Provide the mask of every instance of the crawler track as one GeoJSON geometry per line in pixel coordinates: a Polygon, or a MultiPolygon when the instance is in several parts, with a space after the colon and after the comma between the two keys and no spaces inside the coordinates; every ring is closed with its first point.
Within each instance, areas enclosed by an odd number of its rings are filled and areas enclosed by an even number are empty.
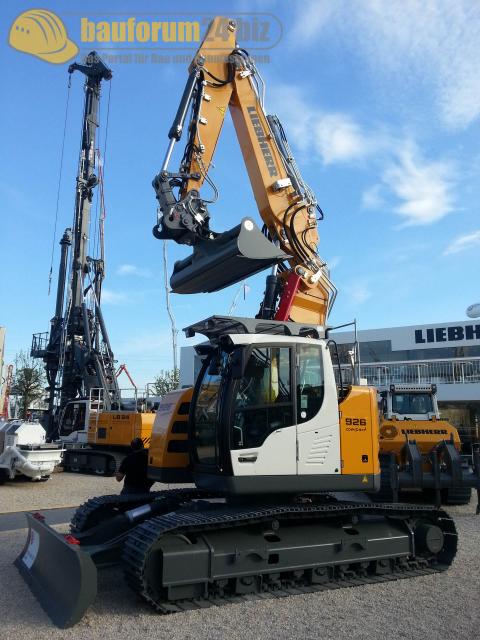
{"type": "Polygon", "coordinates": [[[81,533],[118,514],[145,504],[160,500],[165,501],[165,511],[173,510],[186,501],[208,496],[196,489],[184,489],[180,488],[132,495],[121,495],[117,494],[94,497],[88,500],[77,508],[71,520],[70,527],[72,533],[81,533]]]}
{"type": "Polygon", "coordinates": [[[67,449],[65,454],[63,463],[64,471],[68,473],[79,473],[89,475],[113,476],[116,472],[128,452],[124,452],[98,449],[87,447],[76,449],[67,449]]]}
{"type": "MultiPolygon", "coordinates": [[[[138,594],[158,611],[163,614],[239,601],[246,601],[342,588],[419,576],[447,570],[456,554],[457,537],[454,523],[446,513],[427,506],[396,504],[370,504],[338,503],[334,504],[297,504],[255,508],[223,507],[209,505],[205,508],[184,509],[149,519],[131,531],[125,541],[123,557],[127,582],[138,594]],[[299,571],[263,570],[250,579],[250,586],[238,588],[239,578],[217,580],[209,579],[200,587],[200,596],[174,599],[168,595],[168,588],[159,587],[159,579],[155,574],[158,567],[158,550],[166,536],[174,534],[182,537],[201,536],[247,526],[253,530],[259,526],[284,526],[293,521],[299,522],[307,536],[309,524],[315,522],[329,523],[343,521],[355,522],[366,516],[383,516],[383,521],[402,522],[411,535],[413,549],[416,523],[427,522],[441,529],[444,541],[439,553],[411,553],[407,556],[372,562],[358,557],[355,562],[334,562],[317,567],[313,565],[299,571]]],[[[260,547],[255,553],[261,555],[260,547]]]]}

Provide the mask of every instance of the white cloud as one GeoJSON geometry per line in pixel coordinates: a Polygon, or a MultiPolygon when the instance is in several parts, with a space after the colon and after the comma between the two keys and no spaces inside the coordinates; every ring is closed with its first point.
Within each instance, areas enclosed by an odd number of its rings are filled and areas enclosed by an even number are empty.
{"type": "Polygon", "coordinates": [[[317,0],[310,0],[312,1],[302,3],[302,7],[299,11],[296,20],[290,33],[291,40],[295,45],[300,46],[306,42],[310,42],[318,37],[319,33],[334,17],[340,7],[340,2],[334,2],[327,0],[322,0],[322,3],[317,0]]]}
{"type": "Polygon", "coordinates": [[[362,195],[362,207],[365,209],[379,209],[385,206],[385,200],[382,194],[382,185],[376,184],[371,187],[365,190],[362,195]]]}
{"type": "Polygon", "coordinates": [[[106,288],[102,289],[101,299],[103,303],[108,304],[115,305],[119,305],[124,303],[128,301],[127,295],[123,292],[116,292],[106,288]]]}
{"type": "Polygon", "coordinates": [[[358,159],[363,157],[371,152],[371,143],[364,135],[357,123],[355,123],[351,117],[342,113],[332,113],[330,114],[318,112],[313,117],[313,142],[317,151],[323,159],[325,164],[348,161],[358,159]]]}
{"type": "Polygon", "coordinates": [[[269,94],[269,98],[274,108],[284,122],[288,139],[302,152],[313,152],[326,165],[336,163],[357,161],[375,152],[385,144],[381,134],[364,132],[361,127],[349,114],[340,112],[326,112],[310,103],[300,88],[278,84],[273,84],[269,94]]]}
{"type": "Polygon", "coordinates": [[[454,239],[446,248],[443,253],[443,255],[447,255],[456,254],[467,250],[480,245],[480,230],[476,231],[462,235],[454,239]]]}
{"type": "Polygon", "coordinates": [[[341,256],[336,255],[331,258],[327,263],[327,267],[328,267],[330,271],[338,267],[342,260],[341,256]]]}
{"type": "Polygon", "coordinates": [[[445,162],[428,162],[423,159],[419,151],[413,143],[407,141],[398,152],[397,157],[385,170],[382,179],[391,192],[400,202],[393,210],[403,218],[405,226],[416,225],[426,225],[438,221],[453,210],[453,197],[452,192],[454,172],[452,166],[445,162]]]}
{"type": "Polygon", "coordinates": [[[129,264],[123,264],[118,267],[116,274],[122,276],[130,276],[130,275],[139,277],[148,278],[152,276],[152,272],[148,269],[139,267],[135,265],[129,264]]]}
{"type": "Polygon", "coordinates": [[[402,217],[404,226],[417,225],[426,225],[436,222],[455,209],[453,191],[456,180],[456,171],[452,163],[439,159],[432,161],[425,158],[413,139],[402,139],[384,126],[366,128],[357,123],[351,115],[344,113],[327,113],[309,102],[300,88],[273,83],[270,99],[285,124],[287,135],[293,147],[309,159],[317,158],[327,165],[335,163],[361,162],[379,173],[379,181],[362,193],[362,206],[366,209],[392,211],[402,217]],[[392,195],[396,202],[392,203],[392,195]]]}
{"type": "Polygon", "coordinates": [[[344,288],[349,299],[354,305],[358,305],[363,303],[372,297],[372,293],[369,288],[366,282],[360,280],[351,283],[344,288]]]}
{"type": "Polygon", "coordinates": [[[434,107],[443,122],[450,127],[466,127],[480,115],[480,4],[469,0],[457,0],[453,2],[434,0],[401,0],[352,2],[348,0],[313,0],[301,4],[291,34],[291,42],[294,47],[309,46],[330,28],[331,36],[351,44],[351,48],[365,58],[376,78],[386,75],[400,86],[414,88],[420,84],[433,90],[435,98],[434,107]]]}
{"type": "Polygon", "coordinates": [[[362,206],[366,209],[377,209],[392,210],[403,218],[405,226],[430,224],[439,220],[454,209],[453,191],[455,172],[452,164],[441,160],[431,161],[425,159],[416,144],[410,139],[402,140],[392,134],[384,127],[365,131],[350,115],[343,113],[327,113],[309,103],[299,88],[277,84],[272,91],[272,104],[278,107],[279,114],[285,122],[287,136],[301,153],[318,158],[326,165],[335,163],[359,161],[382,164],[380,182],[365,190],[362,196],[362,206]],[[393,206],[386,201],[392,195],[398,202],[393,206]]]}

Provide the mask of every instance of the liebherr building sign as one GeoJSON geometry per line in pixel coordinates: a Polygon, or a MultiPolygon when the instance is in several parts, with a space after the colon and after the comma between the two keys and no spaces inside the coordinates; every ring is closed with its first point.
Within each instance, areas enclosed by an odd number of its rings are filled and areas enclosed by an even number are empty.
{"type": "Polygon", "coordinates": [[[480,339],[480,324],[469,324],[465,325],[457,325],[441,327],[431,327],[424,329],[416,329],[414,333],[416,344],[422,344],[439,343],[452,342],[457,343],[463,341],[474,341],[480,339]]]}
{"type": "MultiPolygon", "coordinates": [[[[470,321],[461,321],[446,323],[373,329],[359,330],[359,342],[391,341],[391,347],[392,351],[435,349],[449,347],[474,346],[480,346],[480,325],[470,321]]],[[[342,343],[353,341],[353,334],[349,332],[339,332],[334,334],[337,342],[342,343]]]]}

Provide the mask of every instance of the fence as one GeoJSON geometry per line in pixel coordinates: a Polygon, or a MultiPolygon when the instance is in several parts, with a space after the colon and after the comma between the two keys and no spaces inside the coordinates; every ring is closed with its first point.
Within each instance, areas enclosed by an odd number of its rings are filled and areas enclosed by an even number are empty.
{"type": "MultiPolygon", "coordinates": [[[[419,384],[431,383],[442,384],[457,384],[480,383],[480,359],[412,362],[398,362],[371,364],[363,364],[360,368],[362,378],[366,378],[369,385],[384,386],[392,383],[419,384]]],[[[344,382],[351,383],[352,379],[352,372],[350,368],[342,366],[342,377],[344,382]]]]}

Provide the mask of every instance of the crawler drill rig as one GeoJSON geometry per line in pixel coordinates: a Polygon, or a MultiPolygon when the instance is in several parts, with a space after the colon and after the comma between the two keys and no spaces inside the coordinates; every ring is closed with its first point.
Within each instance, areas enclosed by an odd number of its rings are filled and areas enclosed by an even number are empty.
{"type": "Polygon", "coordinates": [[[100,218],[98,258],[87,255],[91,223],[91,209],[95,190],[102,180],[102,174],[96,175],[96,144],[102,81],[109,81],[113,74],[95,52],[90,52],[83,64],[75,63],[68,68],[69,75],[77,70],[85,76],[81,143],[76,184],[73,226],[66,230],[60,242],[61,247],[55,311],[49,334],[34,334],[31,353],[44,361],[48,384],[47,438],[51,441],[59,438],[67,445],[63,457],[64,471],[108,475],[112,475],[127,452],[134,437],[140,437],[148,444],[154,415],[139,410],[137,402],[133,410],[125,410],[115,371],[115,361],[101,309],[101,296],[104,274],[103,222],[100,218]]]}
{"type": "Polygon", "coordinates": [[[207,340],[197,347],[204,364],[193,389],[175,390],[163,398],[156,415],[149,452],[149,476],[157,481],[195,485],[137,496],[102,496],[89,501],[77,510],[67,537],[51,529],[39,516],[29,516],[29,541],[15,563],[55,623],[67,627],[77,622],[96,595],[97,568],[120,561],[129,586],[161,614],[220,603],[311,592],[410,577],[447,570],[456,554],[457,536],[454,522],[444,511],[428,505],[370,503],[364,493],[380,489],[377,391],[366,386],[336,386],[330,348],[332,344],[326,322],[335,289],[317,252],[317,204],[313,194],[300,177],[278,119],[264,115],[260,77],[249,55],[235,43],[235,22],[216,17],[195,57],[177,115],[169,134],[170,142],[163,166],[153,182],[160,208],[154,236],[193,246],[193,256],[175,264],[171,288],[180,293],[215,291],[272,265],[273,269],[257,319],[214,316],[186,328],[186,336],[203,335],[207,340]],[[231,113],[264,227],[263,234],[250,217],[236,227],[222,234],[210,230],[207,204],[200,196],[227,108],[231,113]],[[175,141],[179,140],[190,108],[188,139],[179,172],[167,172],[175,141]],[[359,501],[342,500],[341,492],[359,491],[359,501]]]}
{"type": "Polygon", "coordinates": [[[83,428],[88,417],[85,410],[86,403],[92,389],[102,389],[107,408],[118,395],[118,387],[115,375],[114,359],[100,306],[102,284],[104,276],[103,256],[92,258],[87,255],[92,202],[95,190],[99,181],[95,173],[96,151],[96,139],[101,85],[102,81],[111,79],[112,73],[95,52],[91,52],[82,64],[74,62],[68,69],[69,75],[79,70],[85,77],[85,92],[81,140],[75,196],[74,216],[72,228],[67,228],[60,242],[61,251],[57,287],[55,312],[49,334],[44,333],[34,334],[31,351],[32,356],[44,360],[48,386],[48,408],[47,439],[51,441],[78,428],[83,428]],[[71,415],[75,405],[72,401],[82,398],[84,402],[75,404],[83,409],[80,416],[71,415]]]}

